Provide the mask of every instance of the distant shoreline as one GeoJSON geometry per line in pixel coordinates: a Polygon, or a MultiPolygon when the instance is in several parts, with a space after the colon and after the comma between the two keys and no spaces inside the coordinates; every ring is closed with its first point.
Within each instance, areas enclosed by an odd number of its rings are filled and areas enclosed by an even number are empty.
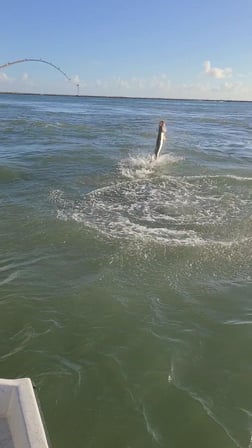
{"type": "Polygon", "coordinates": [[[172,98],[150,97],[144,97],[124,96],[120,96],[98,95],[88,95],[60,94],[48,93],[16,92],[0,92],[0,95],[15,95],[38,96],[46,96],[59,97],[92,98],[97,98],[120,99],[127,99],[148,100],[171,101],[196,101],[219,102],[238,102],[251,103],[251,100],[239,100],[217,99],[210,99],[188,98],[172,98]]]}

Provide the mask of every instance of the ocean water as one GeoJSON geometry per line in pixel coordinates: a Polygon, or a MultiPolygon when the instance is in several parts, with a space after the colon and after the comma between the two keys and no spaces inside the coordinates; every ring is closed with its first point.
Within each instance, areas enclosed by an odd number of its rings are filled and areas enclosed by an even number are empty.
{"type": "Polygon", "coordinates": [[[0,186],[1,190],[0,249],[0,376],[6,378],[31,377],[36,387],[52,448],[234,448],[252,448],[252,102],[229,102],[7,95],[0,97],[0,186]],[[151,163],[160,119],[166,120],[168,135],[159,160],[151,163]]]}

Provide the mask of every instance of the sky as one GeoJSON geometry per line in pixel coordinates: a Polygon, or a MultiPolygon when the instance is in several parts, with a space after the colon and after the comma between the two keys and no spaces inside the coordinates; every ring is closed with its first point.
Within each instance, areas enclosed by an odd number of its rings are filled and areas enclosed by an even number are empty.
{"type": "Polygon", "coordinates": [[[33,0],[10,0],[2,2],[0,10],[1,23],[0,30],[0,66],[25,59],[26,61],[0,68],[0,92],[47,93],[55,94],[169,98],[237,100],[252,100],[252,0],[77,0],[45,0],[37,2],[33,0]]]}

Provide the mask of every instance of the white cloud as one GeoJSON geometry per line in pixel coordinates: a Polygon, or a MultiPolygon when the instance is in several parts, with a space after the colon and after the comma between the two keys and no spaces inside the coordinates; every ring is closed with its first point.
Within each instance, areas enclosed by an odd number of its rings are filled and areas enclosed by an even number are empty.
{"type": "MultiPolygon", "coordinates": [[[[140,77],[136,77],[124,78],[119,76],[105,79],[98,79],[92,82],[93,81],[86,82],[85,91],[91,94],[104,95],[126,96],[155,97],[169,96],[171,85],[171,83],[166,74],[160,74],[150,77],[146,78],[140,77]]],[[[83,88],[83,84],[82,80],[80,84],[83,88]]],[[[82,89],[82,93],[85,94],[84,89],[82,89]]]]}
{"type": "Polygon", "coordinates": [[[9,77],[8,77],[6,73],[2,72],[0,72],[0,83],[1,81],[4,82],[9,82],[11,81],[9,77]]]}
{"type": "Polygon", "coordinates": [[[158,91],[163,92],[167,92],[170,90],[171,84],[170,80],[169,80],[165,74],[163,74],[161,75],[152,77],[152,79],[150,79],[150,87],[158,91]]]}
{"type": "Polygon", "coordinates": [[[23,73],[21,80],[25,82],[28,81],[29,81],[29,75],[27,73],[23,73]]]}
{"type": "Polygon", "coordinates": [[[77,74],[71,76],[71,82],[66,82],[62,77],[52,84],[49,80],[43,79],[43,83],[24,72],[19,77],[11,78],[0,70],[0,91],[9,91],[11,85],[11,90],[22,92],[34,92],[64,94],[76,95],[76,85],[78,94],[83,95],[140,97],[169,98],[221,99],[248,100],[252,101],[252,92],[251,73],[246,73],[243,78],[233,73],[231,68],[222,68],[212,67],[210,60],[204,62],[204,73],[200,72],[198,78],[192,79],[185,79],[181,82],[177,80],[171,80],[166,73],[157,73],[147,77],[141,76],[135,76],[129,77],[123,76],[117,76],[83,79],[77,74]]]}
{"type": "Polygon", "coordinates": [[[214,78],[219,79],[229,78],[232,77],[232,69],[228,67],[224,68],[213,67],[211,66],[211,62],[208,60],[204,62],[204,70],[205,74],[214,78]]]}
{"type": "Polygon", "coordinates": [[[79,85],[81,81],[80,80],[80,79],[79,75],[74,75],[71,79],[72,82],[77,85],[78,83],[79,85]]]}
{"type": "Polygon", "coordinates": [[[25,72],[21,75],[20,80],[20,85],[22,85],[26,88],[32,88],[36,85],[35,84],[33,80],[27,72],[25,72]]]}

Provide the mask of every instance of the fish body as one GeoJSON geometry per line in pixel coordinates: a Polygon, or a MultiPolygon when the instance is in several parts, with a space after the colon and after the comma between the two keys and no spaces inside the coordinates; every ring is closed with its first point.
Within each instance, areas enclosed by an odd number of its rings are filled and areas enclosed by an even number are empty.
{"type": "Polygon", "coordinates": [[[158,158],[160,153],[165,139],[166,127],[165,123],[162,119],[159,124],[158,132],[155,149],[154,154],[154,159],[156,159],[158,158]]]}

